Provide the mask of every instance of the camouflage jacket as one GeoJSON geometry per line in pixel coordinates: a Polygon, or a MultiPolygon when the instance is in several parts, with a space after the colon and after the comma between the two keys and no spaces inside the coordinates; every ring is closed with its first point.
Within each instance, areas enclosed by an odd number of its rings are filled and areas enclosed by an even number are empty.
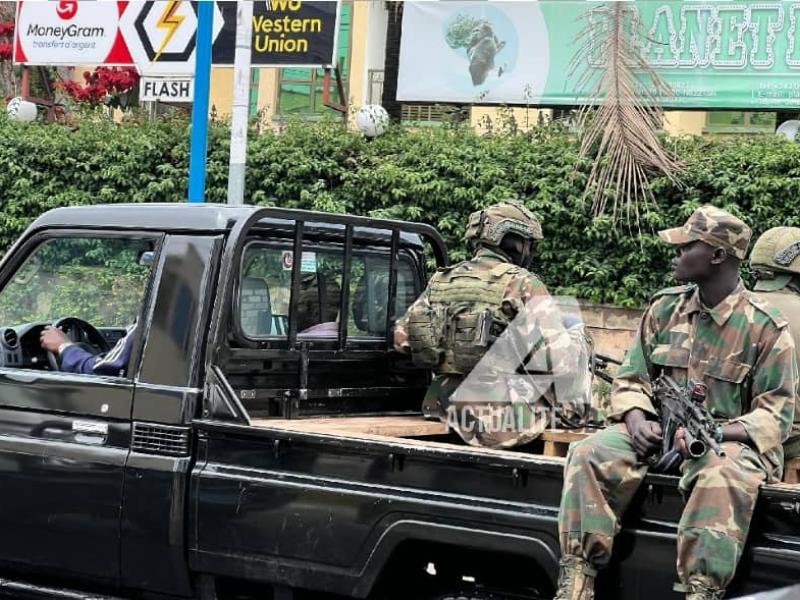
{"type": "MultiPolygon", "coordinates": [[[[781,289],[773,291],[758,291],[757,293],[765,301],[779,310],[789,322],[789,327],[796,345],[796,355],[800,369],[800,290],[794,282],[781,289]]],[[[800,456],[800,392],[795,397],[795,419],[790,437],[784,445],[787,459],[800,456]]]]}
{"type": "MultiPolygon", "coordinates": [[[[517,272],[510,279],[503,296],[501,309],[511,321],[523,309],[528,300],[535,296],[550,296],[547,288],[536,275],[520,267],[517,272]]],[[[397,351],[408,353],[409,349],[407,327],[409,314],[420,305],[430,306],[431,285],[429,284],[423,292],[407,311],[405,315],[396,322],[394,330],[394,344],[397,351]]],[[[507,263],[508,259],[489,249],[481,248],[471,260],[463,262],[453,268],[457,269],[463,265],[475,270],[481,270],[490,271],[500,263],[507,263]]]]}
{"type": "Polygon", "coordinates": [[[782,466],[783,454],[781,444],[789,436],[794,416],[794,398],[798,382],[798,368],[794,343],[785,318],[756,294],[745,289],[740,280],[738,287],[712,310],[702,305],[697,287],[693,285],[666,289],[656,294],[643,317],[638,336],[618,372],[613,385],[609,420],[621,420],[627,411],[637,407],[654,416],[658,414],[651,399],[651,383],[663,370],[685,385],[690,380],[703,381],[708,387],[706,404],[711,413],[721,422],[738,422],[743,425],[756,449],[778,469],[782,466]]]}

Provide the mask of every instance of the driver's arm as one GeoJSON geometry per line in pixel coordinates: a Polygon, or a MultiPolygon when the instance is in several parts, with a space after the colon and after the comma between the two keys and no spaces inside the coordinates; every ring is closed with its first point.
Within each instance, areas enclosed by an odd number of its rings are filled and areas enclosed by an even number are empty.
{"type": "Polygon", "coordinates": [[[57,354],[61,362],[61,371],[74,373],[117,376],[124,376],[130,357],[133,343],[135,326],[130,328],[125,336],[119,340],[113,348],[104,355],[96,355],[76,345],[72,344],[64,332],[57,328],[47,327],[43,332],[41,338],[41,344],[43,348],[57,354]]]}
{"type": "Polygon", "coordinates": [[[96,373],[95,366],[100,357],[74,344],[69,344],[62,348],[59,354],[62,372],[68,372],[86,374],[92,374],[96,373]]]}
{"type": "MultiPolygon", "coordinates": [[[[128,331],[125,336],[121,338],[109,352],[99,357],[95,357],[92,367],[92,373],[99,375],[119,376],[123,377],[125,376],[132,351],[135,327],[131,327],[128,331]]],[[[71,347],[66,349],[69,351],[71,347]]]]}

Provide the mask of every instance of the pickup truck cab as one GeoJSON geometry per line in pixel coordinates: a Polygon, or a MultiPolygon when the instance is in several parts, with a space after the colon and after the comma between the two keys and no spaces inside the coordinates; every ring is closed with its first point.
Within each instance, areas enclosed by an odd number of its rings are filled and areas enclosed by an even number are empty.
{"type": "MultiPolygon", "coordinates": [[[[583,434],[549,431],[539,443],[519,453],[467,447],[444,424],[423,420],[419,407],[430,375],[390,349],[392,324],[425,287],[427,265],[447,263],[441,236],[428,225],[274,208],[138,204],[55,209],[38,218],[0,263],[0,593],[51,598],[198,598],[204,600],[300,599],[315,591],[350,598],[395,599],[540,599],[553,597],[559,553],[556,523],[565,443],[583,434]],[[57,357],[42,350],[38,339],[45,326],[59,323],[85,351],[102,354],[130,342],[129,363],[114,374],[63,372],[57,357]]],[[[598,599],[673,598],[676,528],[682,505],[674,477],[651,475],[626,519],[611,568],[599,580],[598,599]]],[[[755,593],[800,581],[800,485],[765,485],[745,556],[731,594],[755,593]]]]}

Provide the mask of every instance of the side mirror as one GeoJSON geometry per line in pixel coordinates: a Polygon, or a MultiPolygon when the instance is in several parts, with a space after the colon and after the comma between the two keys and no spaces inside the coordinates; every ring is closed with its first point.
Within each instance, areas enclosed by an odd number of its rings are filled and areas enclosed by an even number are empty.
{"type": "Polygon", "coordinates": [[[138,262],[140,266],[152,267],[154,260],[154,251],[143,251],[139,256],[138,262]]]}

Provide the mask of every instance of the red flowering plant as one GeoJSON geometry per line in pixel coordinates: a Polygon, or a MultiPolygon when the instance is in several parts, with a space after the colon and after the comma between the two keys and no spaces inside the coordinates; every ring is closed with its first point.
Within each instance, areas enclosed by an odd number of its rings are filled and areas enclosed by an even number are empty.
{"type": "Polygon", "coordinates": [[[13,55],[13,43],[15,27],[15,22],[13,18],[5,21],[0,21],[0,62],[11,60],[13,55]]]}
{"type": "Polygon", "coordinates": [[[97,105],[103,104],[116,108],[127,108],[131,103],[131,95],[138,85],[140,76],[134,67],[98,67],[92,72],[87,71],[83,73],[84,84],[66,80],[61,82],[61,87],[75,102],[97,105]]]}

